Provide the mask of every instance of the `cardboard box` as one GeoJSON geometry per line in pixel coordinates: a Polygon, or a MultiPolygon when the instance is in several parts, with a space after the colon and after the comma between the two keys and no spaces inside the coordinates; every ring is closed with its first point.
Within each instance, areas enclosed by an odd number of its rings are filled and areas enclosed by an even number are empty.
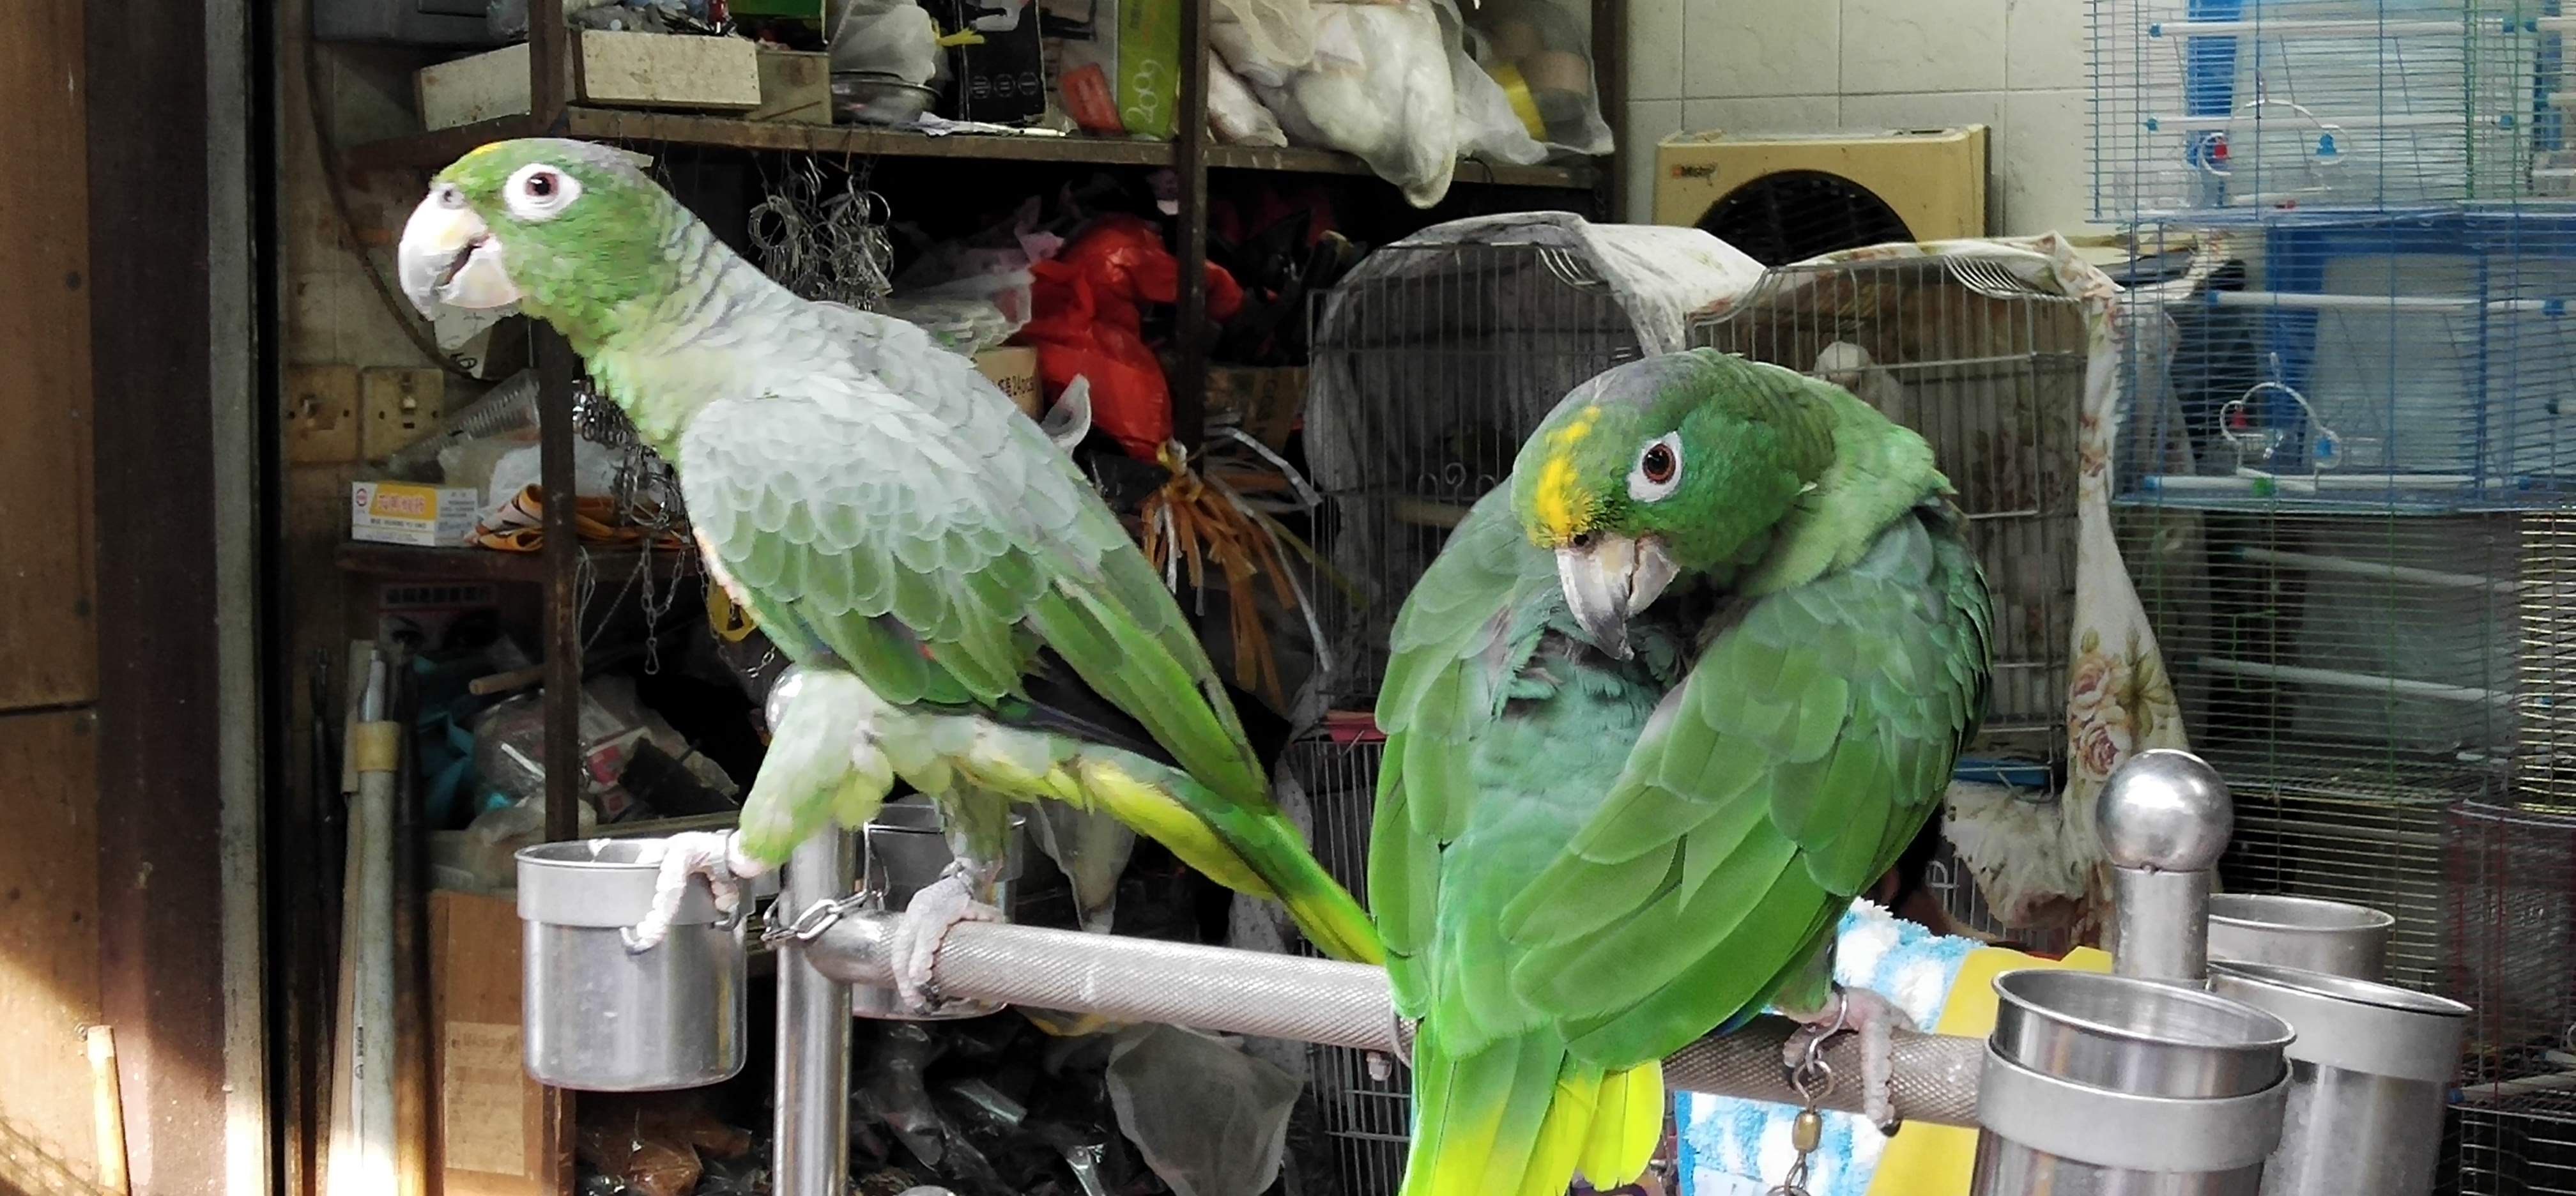
{"type": "Polygon", "coordinates": [[[794,51],[761,48],[758,53],[761,105],[745,115],[752,120],[828,125],[833,122],[830,83],[830,58],[827,53],[794,51]]]}
{"type": "MultiPolygon", "coordinates": [[[[758,51],[748,39],[620,31],[574,30],[574,51],[566,65],[566,83],[573,102],[607,107],[687,109],[705,111],[748,111],[763,105],[758,51]]],[[[420,69],[415,78],[416,98],[423,125],[433,131],[531,111],[529,49],[524,43],[420,69]]]]}
{"type": "Polygon", "coordinates": [[[472,487],[445,487],[414,483],[357,481],[351,484],[351,539],[426,547],[463,547],[474,525],[480,502],[480,491],[472,487]]]}
{"type": "Polygon", "coordinates": [[[974,356],[976,368],[1031,418],[1041,418],[1043,398],[1038,376],[1037,349],[1014,346],[985,351],[974,356]]]}
{"type": "Polygon", "coordinates": [[[1207,372],[1207,409],[1210,414],[1232,413],[1243,430],[1272,449],[1284,452],[1289,439],[1300,423],[1306,398],[1307,370],[1301,367],[1243,367],[1211,366],[1207,372]]]}
{"type": "Polygon", "coordinates": [[[951,82],[939,106],[940,113],[955,119],[1017,125],[1040,120],[1046,113],[1048,89],[1037,0],[925,0],[924,6],[933,13],[944,39],[973,34],[973,39],[950,49],[951,82]]]}
{"type": "Polygon", "coordinates": [[[430,1029],[431,1125],[443,1196],[547,1196],[560,1190],[550,1136],[562,1100],[527,1075],[523,1059],[521,1020],[522,934],[513,900],[434,889],[429,896],[431,967],[430,1029]]]}

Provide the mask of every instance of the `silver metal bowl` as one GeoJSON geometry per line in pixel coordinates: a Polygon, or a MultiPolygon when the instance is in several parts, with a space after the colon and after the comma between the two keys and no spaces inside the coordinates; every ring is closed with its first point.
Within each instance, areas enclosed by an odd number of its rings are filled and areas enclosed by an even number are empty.
{"type": "Polygon", "coordinates": [[[2006,1059],[2042,1074],[2120,1092],[2176,1098],[2232,1097],[2264,1091],[2283,1076],[2282,1049],[2295,1037],[2290,1025],[2271,1014],[2209,993],[2149,981],[2076,971],[2038,969],[2003,973],[1993,984],[2001,1002],[1990,1042],[2006,1059]]]}
{"type": "Polygon", "coordinates": [[[835,73],[830,80],[837,122],[897,126],[911,126],[930,106],[937,94],[933,89],[886,75],[871,73],[835,73]]]}

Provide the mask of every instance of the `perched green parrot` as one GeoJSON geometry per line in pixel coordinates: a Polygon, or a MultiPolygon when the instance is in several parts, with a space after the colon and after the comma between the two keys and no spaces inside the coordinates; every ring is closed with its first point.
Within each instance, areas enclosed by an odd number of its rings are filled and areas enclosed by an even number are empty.
{"type": "Polygon", "coordinates": [[[1903,1015],[1876,995],[1830,986],[1831,933],[1850,900],[1889,868],[1927,820],[1983,710],[1990,666],[1988,594],[1927,443],[1840,389],[1779,368],[1698,350],[1625,363],[1575,388],[1522,448],[1510,479],[1467,514],[1398,615],[1376,716],[1387,735],[1367,882],[1401,1016],[1414,1020],[1414,1130],[1404,1196],[1559,1196],[1577,1173],[1601,1190],[1635,1180],[1661,1139],[1666,1109],[1659,1059],[1772,1006],[1807,1024],[1790,1051],[1839,1028],[1863,1033],[1867,1111],[1887,1126],[1888,1035],[1903,1015]]]}
{"type": "Polygon", "coordinates": [[[676,470],[706,569],[799,669],[771,700],[772,745],[748,795],[737,833],[674,845],[663,878],[663,906],[634,931],[639,948],[659,939],[690,873],[707,876],[730,903],[738,879],[778,865],[809,835],[866,822],[898,776],[939,803],[961,864],[912,904],[895,940],[899,986],[914,1004],[930,1003],[937,942],[999,879],[1010,802],[1050,798],[1125,822],[1232,889],[1282,901],[1311,940],[1340,958],[1378,960],[1376,933],[1355,901],[1322,870],[1270,798],[1265,772],[1219,679],[1171,594],[1068,456],[963,358],[903,321],[797,297],[742,260],[617,149],[567,140],[516,140],[479,147],[441,172],[408,223],[397,251],[402,285],[417,307],[518,308],[551,324],[585,360],[592,379],[676,470]]]}

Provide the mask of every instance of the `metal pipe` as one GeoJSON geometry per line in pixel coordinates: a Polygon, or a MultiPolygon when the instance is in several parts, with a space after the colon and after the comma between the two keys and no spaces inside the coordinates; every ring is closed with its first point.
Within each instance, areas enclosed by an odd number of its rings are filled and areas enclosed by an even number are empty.
{"type": "MultiPolygon", "coordinates": [[[[783,946],[778,957],[778,1031],[775,1100],[776,1130],[773,1158],[773,1191],[779,1196],[843,1196],[847,1189],[848,1079],[852,1018],[849,992],[824,964],[819,945],[790,943],[783,946]]],[[[810,837],[790,858],[772,917],[786,919],[813,904],[836,902],[854,891],[856,858],[853,836],[833,829],[810,837]]]]}
{"type": "Polygon", "coordinates": [[[2215,865],[2233,832],[2232,799],[2219,773],[2197,757],[2174,749],[2153,749],[2123,762],[2108,779],[2096,809],[2098,832],[2114,871],[2114,968],[2118,975],[2197,985],[2206,979],[2207,910],[2215,865]]]}
{"type": "Polygon", "coordinates": [[[2137,868],[2115,868],[2114,873],[2116,972],[2121,975],[2154,980],[2198,981],[2207,971],[2206,936],[2166,933],[2168,927],[2207,924],[2210,894],[2210,872],[2168,872],[2137,868]]]}
{"type": "MultiPolygon", "coordinates": [[[[1365,965],[1172,942],[991,923],[964,923],[951,930],[940,951],[938,976],[943,993],[992,1002],[1096,1013],[1121,1021],[1170,1023],[1219,1032],[1288,1039],[1393,1053],[1405,1051],[1382,969],[1365,965]]],[[[1700,1040],[1666,1060],[1668,1087],[1780,1103],[1797,1102],[1783,1075],[1780,1049],[1795,1025],[1767,1015],[1725,1037],[1700,1040]]],[[[1895,1109],[1904,1120],[1968,1127],[1975,1125],[1976,1084],[1985,1045],[1977,1038],[1899,1033],[1895,1041],[1895,1109]]],[[[897,914],[851,913],[802,949],[813,966],[836,980],[856,984],[892,985],[888,951],[897,914]]],[[[1838,1075],[1859,1076],[1858,1042],[1844,1035],[1827,1046],[1826,1059],[1838,1075]]],[[[1823,1107],[1859,1112],[1858,1087],[1842,1083],[1828,1095],[1823,1107]]],[[[792,1019],[782,1030],[782,1039],[802,1033],[792,1019]]],[[[797,1189],[781,1187],[782,1196],[803,1196],[797,1189]]]]}

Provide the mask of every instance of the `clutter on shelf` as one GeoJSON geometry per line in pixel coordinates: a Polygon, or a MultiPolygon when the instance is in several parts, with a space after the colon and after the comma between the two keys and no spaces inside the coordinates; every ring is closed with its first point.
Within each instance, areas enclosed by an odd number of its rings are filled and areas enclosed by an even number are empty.
{"type": "MultiPolygon", "coordinates": [[[[1079,137],[1168,143],[1176,135],[1183,54],[1180,0],[568,0],[571,103],[589,108],[711,114],[758,122],[856,125],[909,133],[1079,137]]],[[[1511,167],[1609,153],[1613,140],[1599,110],[1588,6],[1564,0],[1519,0],[1461,11],[1453,0],[1399,0],[1393,3],[1225,0],[1209,32],[1208,115],[1213,136],[1226,145],[1350,153],[1421,208],[1442,200],[1462,157],[1511,167]]],[[[487,29],[502,47],[421,69],[415,90],[424,127],[441,130],[528,113],[533,105],[527,0],[493,0],[487,29]]]]}

